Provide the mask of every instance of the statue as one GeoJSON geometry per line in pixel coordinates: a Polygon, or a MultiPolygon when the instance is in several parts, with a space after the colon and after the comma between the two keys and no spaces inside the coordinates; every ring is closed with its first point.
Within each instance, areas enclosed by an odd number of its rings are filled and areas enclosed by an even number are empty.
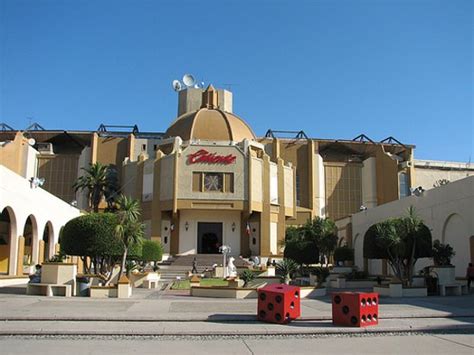
{"type": "Polygon", "coordinates": [[[227,276],[230,277],[236,277],[237,275],[237,270],[234,264],[235,257],[230,257],[228,262],[227,269],[227,276]]]}

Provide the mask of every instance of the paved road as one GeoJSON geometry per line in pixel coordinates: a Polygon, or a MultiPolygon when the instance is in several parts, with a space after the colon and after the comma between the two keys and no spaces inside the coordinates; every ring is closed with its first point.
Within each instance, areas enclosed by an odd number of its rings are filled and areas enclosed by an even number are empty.
{"type": "Polygon", "coordinates": [[[228,339],[209,339],[197,338],[193,339],[119,338],[92,338],[80,339],[60,338],[56,339],[46,338],[22,338],[18,337],[6,338],[0,337],[0,347],[2,354],[36,354],[34,355],[67,353],[75,354],[223,354],[369,354],[474,354],[474,336],[469,334],[437,334],[435,335],[403,335],[348,337],[336,337],[268,338],[248,337],[228,339]]]}

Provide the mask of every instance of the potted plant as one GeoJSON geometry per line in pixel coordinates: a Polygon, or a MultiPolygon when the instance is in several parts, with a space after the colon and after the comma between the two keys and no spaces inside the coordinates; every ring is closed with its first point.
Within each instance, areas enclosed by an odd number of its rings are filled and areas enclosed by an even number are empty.
{"type": "Polygon", "coordinates": [[[442,244],[439,240],[435,240],[432,249],[434,266],[430,268],[438,277],[438,284],[441,285],[450,284],[455,282],[455,267],[451,264],[451,260],[455,253],[452,247],[448,244],[442,244]]]}

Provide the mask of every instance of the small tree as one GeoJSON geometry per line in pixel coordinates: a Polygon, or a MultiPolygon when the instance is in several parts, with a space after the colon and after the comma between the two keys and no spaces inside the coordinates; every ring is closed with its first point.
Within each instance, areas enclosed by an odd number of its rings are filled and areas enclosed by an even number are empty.
{"type": "Polygon", "coordinates": [[[332,255],[337,245],[338,238],[337,233],[337,228],[334,222],[327,218],[316,217],[312,220],[308,220],[302,228],[304,234],[306,239],[314,242],[318,249],[321,254],[326,256],[328,260],[332,255]]]}
{"type": "Polygon", "coordinates": [[[163,251],[163,247],[162,244],[155,241],[149,240],[144,240],[142,243],[142,255],[141,260],[145,262],[155,262],[155,263],[162,260],[163,251]]]}
{"type": "Polygon", "coordinates": [[[284,247],[284,257],[293,260],[301,266],[306,265],[317,263],[319,260],[319,251],[315,240],[311,239],[306,235],[304,233],[303,229],[290,226],[286,230],[285,240],[284,247]]]}
{"type": "MultiPolygon", "coordinates": [[[[61,253],[68,255],[78,256],[82,259],[86,273],[90,273],[101,274],[109,282],[112,276],[112,271],[115,265],[123,254],[123,247],[115,235],[115,230],[118,223],[117,215],[110,213],[90,213],[74,218],[67,223],[62,230],[61,237],[61,253]]],[[[142,250],[135,245],[128,253],[134,257],[139,257],[142,250]]]]}
{"type": "Polygon", "coordinates": [[[123,248],[123,252],[119,275],[122,275],[123,270],[125,270],[125,266],[129,249],[135,245],[141,245],[144,232],[144,226],[138,219],[140,215],[140,209],[138,201],[122,195],[117,200],[118,212],[117,210],[118,223],[115,228],[115,235],[120,242],[123,248]]]}
{"type": "Polygon", "coordinates": [[[364,257],[374,259],[387,259],[396,277],[400,279],[405,284],[411,285],[415,263],[420,258],[432,256],[431,237],[431,233],[428,228],[416,214],[414,208],[410,207],[407,215],[401,218],[389,219],[385,221],[375,224],[369,228],[364,237],[364,257]]]}

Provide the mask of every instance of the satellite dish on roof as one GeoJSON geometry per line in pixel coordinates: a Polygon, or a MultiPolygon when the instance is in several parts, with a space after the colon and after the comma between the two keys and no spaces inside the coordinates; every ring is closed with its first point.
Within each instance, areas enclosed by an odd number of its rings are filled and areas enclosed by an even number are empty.
{"type": "Polygon", "coordinates": [[[173,80],[172,85],[174,90],[176,91],[180,91],[182,89],[182,85],[180,81],[178,80],[173,80]]]}
{"type": "Polygon", "coordinates": [[[36,140],[34,138],[30,138],[28,139],[28,143],[30,146],[34,146],[36,144],[36,140]]]}
{"type": "Polygon", "coordinates": [[[196,81],[193,75],[189,74],[185,74],[182,79],[184,84],[188,87],[193,87],[196,81]]]}

